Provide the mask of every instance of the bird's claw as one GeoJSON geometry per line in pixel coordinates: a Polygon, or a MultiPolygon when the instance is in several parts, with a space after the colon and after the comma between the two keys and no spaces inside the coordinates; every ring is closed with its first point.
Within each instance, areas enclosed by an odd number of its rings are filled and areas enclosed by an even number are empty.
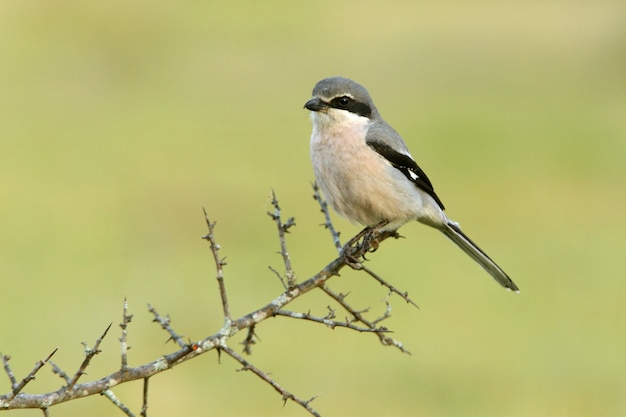
{"type": "Polygon", "coordinates": [[[358,249],[352,246],[348,246],[347,243],[342,249],[341,255],[345,264],[352,268],[352,269],[359,270],[363,268],[362,264],[359,258],[360,257],[355,254],[358,253],[358,249]]]}
{"type": "Polygon", "coordinates": [[[381,234],[390,233],[397,234],[394,232],[381,232],[380,229],[389,223],[385,221],[371,227],[366,227],[343,246],[342,251],[342,256],[346,265],[347,265],[354,269],[362,269],[362,261],[367,260],[364,254],[374,252],[379,248],[379,238],[381,234]]]}

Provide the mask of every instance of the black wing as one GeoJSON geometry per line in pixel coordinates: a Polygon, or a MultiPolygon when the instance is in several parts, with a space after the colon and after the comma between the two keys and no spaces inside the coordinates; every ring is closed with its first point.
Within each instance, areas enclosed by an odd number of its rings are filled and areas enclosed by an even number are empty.
{"type": "Polygon", "coordinates": [[[366,144],[387,160],[397,169],[401,172],[412,182],[419,188],[424,191],[433,198],[443,210],[445,207],[435,192],[431,182],[424,172],[411,157],[395,150],[390,146],[374,138],[367,138],[366,144]]]}

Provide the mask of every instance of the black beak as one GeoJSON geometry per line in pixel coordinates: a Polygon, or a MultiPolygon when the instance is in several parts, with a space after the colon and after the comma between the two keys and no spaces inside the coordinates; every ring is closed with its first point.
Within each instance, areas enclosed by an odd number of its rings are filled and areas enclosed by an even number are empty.
{"type": "Polygon", "coordinates": [[[318,98],[313,98],[311,99],[305,103],[304,108],[305,108],[312,111],[319,111],[328,107],[328,105],[320,99],[318,98]]]}

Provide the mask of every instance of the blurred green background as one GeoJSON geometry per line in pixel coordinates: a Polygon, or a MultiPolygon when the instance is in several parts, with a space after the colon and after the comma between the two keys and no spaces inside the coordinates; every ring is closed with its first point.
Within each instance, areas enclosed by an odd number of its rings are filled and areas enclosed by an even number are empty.
{"type": "MultiPolygon", "coordinates": [[[[56,364],[73,373],[81,360],[81,340],[92,344],[110,321],[115,325],[84,380],[98,378],[119,367],[119,327],[124,296],[135,314],[129,336],[131,366],[144,363],[174,349],[146,311],[147,302],[171,317],[176,330],[195,341],[218,330],[223,325],[212,260],[206,242],[202,206],[218,224],[217,235],[228,261],[226,276],[233,315],[238,316],[267,303],[282,290],[267,265],[282,269],[274,226],[268,217],[270,189],[275,188],[286,216],[295,216],[298,224],[288,239],[295,270],[303,280],[334,258],[333,248],[312,195],[308,143],[311,122],[302,107],[316,81],[329,75],[345,75],[368,86],[383,116],[403,135],[418,162],[430,176],[451,217],[504,267],[522,289],[521,295],[509,294],[441,235],[415,223],[401,229],[406,239],[385,243],[368,265],[411,296],[422,307],[418,311],[392,296],[392,318],[385,323],[413,354],[409,356],[380,345],[375,337],[286,319],[269,320],[256,330],[261,339],[250,359],[299,397],[321,396],[312,404],[323,416],[611,416],[626,415],[626,269],[624,261],[626,226],[626,3],[622,1],[527,1],[272,2],[24,1],[3,0],[0,11],[0,352],[11,355],[14,372],[22,377],[57,345],[56,364]]],[[[285,404],[272,389],[228,359],[210,353],[151,380],[150,415],[306,416],[296,404],[285,404]]],[[[347,271],[330,286],[350,293],[354,305],[384,312],[385,291],[365,276],[347,271]]],[[[52,408],[52,416],[122,415],[106,400],[97,396],[52,408]]],[[[324,316],[329,300],[313,293],[290,307],[324,316]]],[[[26,391],[39,392],[58,388],[62,381],[45,368],[26,391]]],[[[141,383],[118,388],[115,393],[139,414],[141,383]]],[[[345,239],[359,229],[335,216],[345,239]]],[[[8,377],[0,377],[0,393],[9,391],[8,377]]],[[[19,415],[40,416],[34,409],[19,415]]]]}

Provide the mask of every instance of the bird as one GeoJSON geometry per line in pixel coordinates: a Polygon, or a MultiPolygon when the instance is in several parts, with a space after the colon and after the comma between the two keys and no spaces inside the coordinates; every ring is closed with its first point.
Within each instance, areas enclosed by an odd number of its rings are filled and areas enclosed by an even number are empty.
{"type": "Polygon", "coordinates": [[[462,231],[458,223],[449,219],[444,211],[445,207],[425,172],[418,166],[399,133],[382,118],[367,89],[360,84],[348,78],[333,76],[317,82],[312,91],[312,98],[305,103],[304,108],[310,111],[312,130],[310,141],[310,153],[315,179],[325,198],[336,212],[352,222],[372,228],[382,224],[381,231],[395,231],[404,224],[415,220],[440,231],[490,274],[500,285],[509,290],[519,292],[519,288],[503,270],[475,243],[462,231]]]}

